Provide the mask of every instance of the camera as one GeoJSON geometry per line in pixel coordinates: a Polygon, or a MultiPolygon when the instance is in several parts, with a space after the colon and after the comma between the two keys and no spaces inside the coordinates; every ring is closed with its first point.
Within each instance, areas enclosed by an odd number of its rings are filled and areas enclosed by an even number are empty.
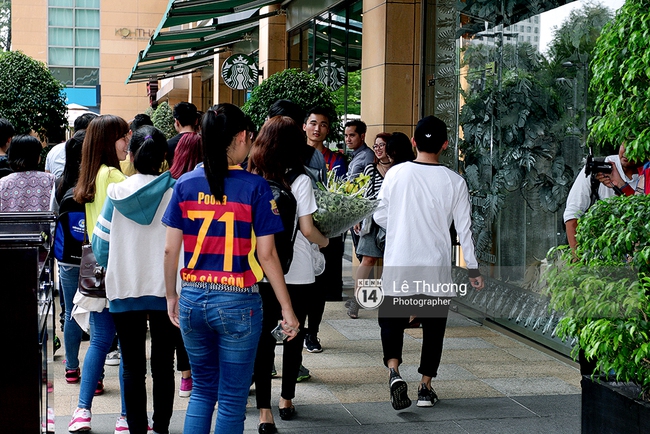
{"type": "Polygon", "coordinates": [[[612,172],[612,167],[610,163],[605,161],[605,157],[594,157],[591,153],[587,156],[587,160],[585,168],[585,174],[587,177],[592,174],[596,174],[600,173],[609,174],[612,172]]]}

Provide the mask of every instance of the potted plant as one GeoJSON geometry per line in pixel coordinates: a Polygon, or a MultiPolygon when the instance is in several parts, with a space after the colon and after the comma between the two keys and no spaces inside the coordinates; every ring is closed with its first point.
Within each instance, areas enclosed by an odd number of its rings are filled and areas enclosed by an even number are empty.
{"type": "Polygon", "coordinates": [[[583,376],[582,432],[639,432],[650,418],[650,226],[650,196],[636,195],[628,197],[615,197],[597,202],[578,222],[577,237],[578,247],[574,253],[566,246],[555,249],[549,258],[554,262],[546,275],[551,308],[563,313],[556,330],[561,337],[577,339],[572,355],[577,356],[579,349],[583,349],[586,359],[595,362],[596,368],[591,376],[583,376]]]}
{"type": "MultiPolygon", "coordinates": [[[[332,114],[336,114],[335,101],[333,93],[330,88],[316,79],[315,75],[296,69],[287,69],[272,75],[252,90],[250,97],[241,109],[248,115],[260,129],[266,119],[269,107],[276,101],[280,99],[289,99],[307,111],[314,106],[321,106],[329,110],[332,114]]],[[[339,122],[335,117],[330,128],[329,141],[334,142],[340,139],[339,122]]]]}

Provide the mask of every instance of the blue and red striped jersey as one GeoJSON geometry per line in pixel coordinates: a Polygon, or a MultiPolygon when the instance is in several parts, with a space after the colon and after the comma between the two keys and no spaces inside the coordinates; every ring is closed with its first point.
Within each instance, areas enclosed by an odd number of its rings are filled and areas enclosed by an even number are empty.
{"type": "Polygon", "coordinates": [[[211,194],[203,166],[181,176],[175,184],[172,198],[162,219],[163,223],[170,227],[182,230],[184,247],[184,267],[181,271],[181,279],[185,281],[219,283],[240,287],[249,287],[263,278],[263,271],[255,255],[256,237],[274,234],[284,229],[268,183],[262,177],[245,171],[238,166],[231,166],[225,181],[225,195],[218,199],[211,194]]]}

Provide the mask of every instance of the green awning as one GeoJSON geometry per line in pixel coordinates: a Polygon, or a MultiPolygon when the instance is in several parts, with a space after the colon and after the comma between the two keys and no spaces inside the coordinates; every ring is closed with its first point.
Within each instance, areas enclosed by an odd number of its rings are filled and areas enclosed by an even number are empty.
{"type": "Polygon", "coordinates": [[[138,68],[131,73],[127,83],[141,82],[153,80],[158,80],[164,78],[169,78],[190,73],[202,68],[208,65],[212,64],[215,54],[220,51],[210,50],[208,52],[198,53],[192,56],[172,60],[153,62],[140,64],[138,68]]]}
{"type": "Polygon", "coordinates": [[[182,75],[184,67],[186,73],[192,72],[209,63],[212,59],[201,62],[197,58],[211,57],[215,49],[247,39],[257,29],[260,19],[276,15],[283,11],[275,11],[261,16],[255,9],[278,2],[278,0],[260,0],[254,1],[232,0],[170,0],[166,12],[146,48],[140,52],[126,83],[171,77],[170,74],[182,75]],[[193,23],[209,20],[211,24],[188,29],[161,30],[189,23],[193,23]],[[238,18],[246,11],[251,12],[243,14],[242,18],[233,22],[233,17],[238,18]]]}
{"type": "Polygon", "coordinates": [[[279,2],[279,0],[258,0],[254,1],[238,0],[170,0],[167,9],[159,26],[159,29],[167,28],[214,18],[244,11],[258,8],[279,2]]]}

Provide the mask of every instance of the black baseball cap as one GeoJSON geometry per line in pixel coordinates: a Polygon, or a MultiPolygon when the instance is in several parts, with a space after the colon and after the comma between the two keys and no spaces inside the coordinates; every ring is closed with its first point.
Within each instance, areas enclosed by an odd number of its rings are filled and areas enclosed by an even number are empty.
{"type": "Polygon", "coordinates": [[[428,148],[435,148],[439,149],[448,139],[447,132],[447,127],[443,120],[431,115],[421,119],[416,126],[414,134],[414,139],[418,147],[423,149],[428,148]]]}

